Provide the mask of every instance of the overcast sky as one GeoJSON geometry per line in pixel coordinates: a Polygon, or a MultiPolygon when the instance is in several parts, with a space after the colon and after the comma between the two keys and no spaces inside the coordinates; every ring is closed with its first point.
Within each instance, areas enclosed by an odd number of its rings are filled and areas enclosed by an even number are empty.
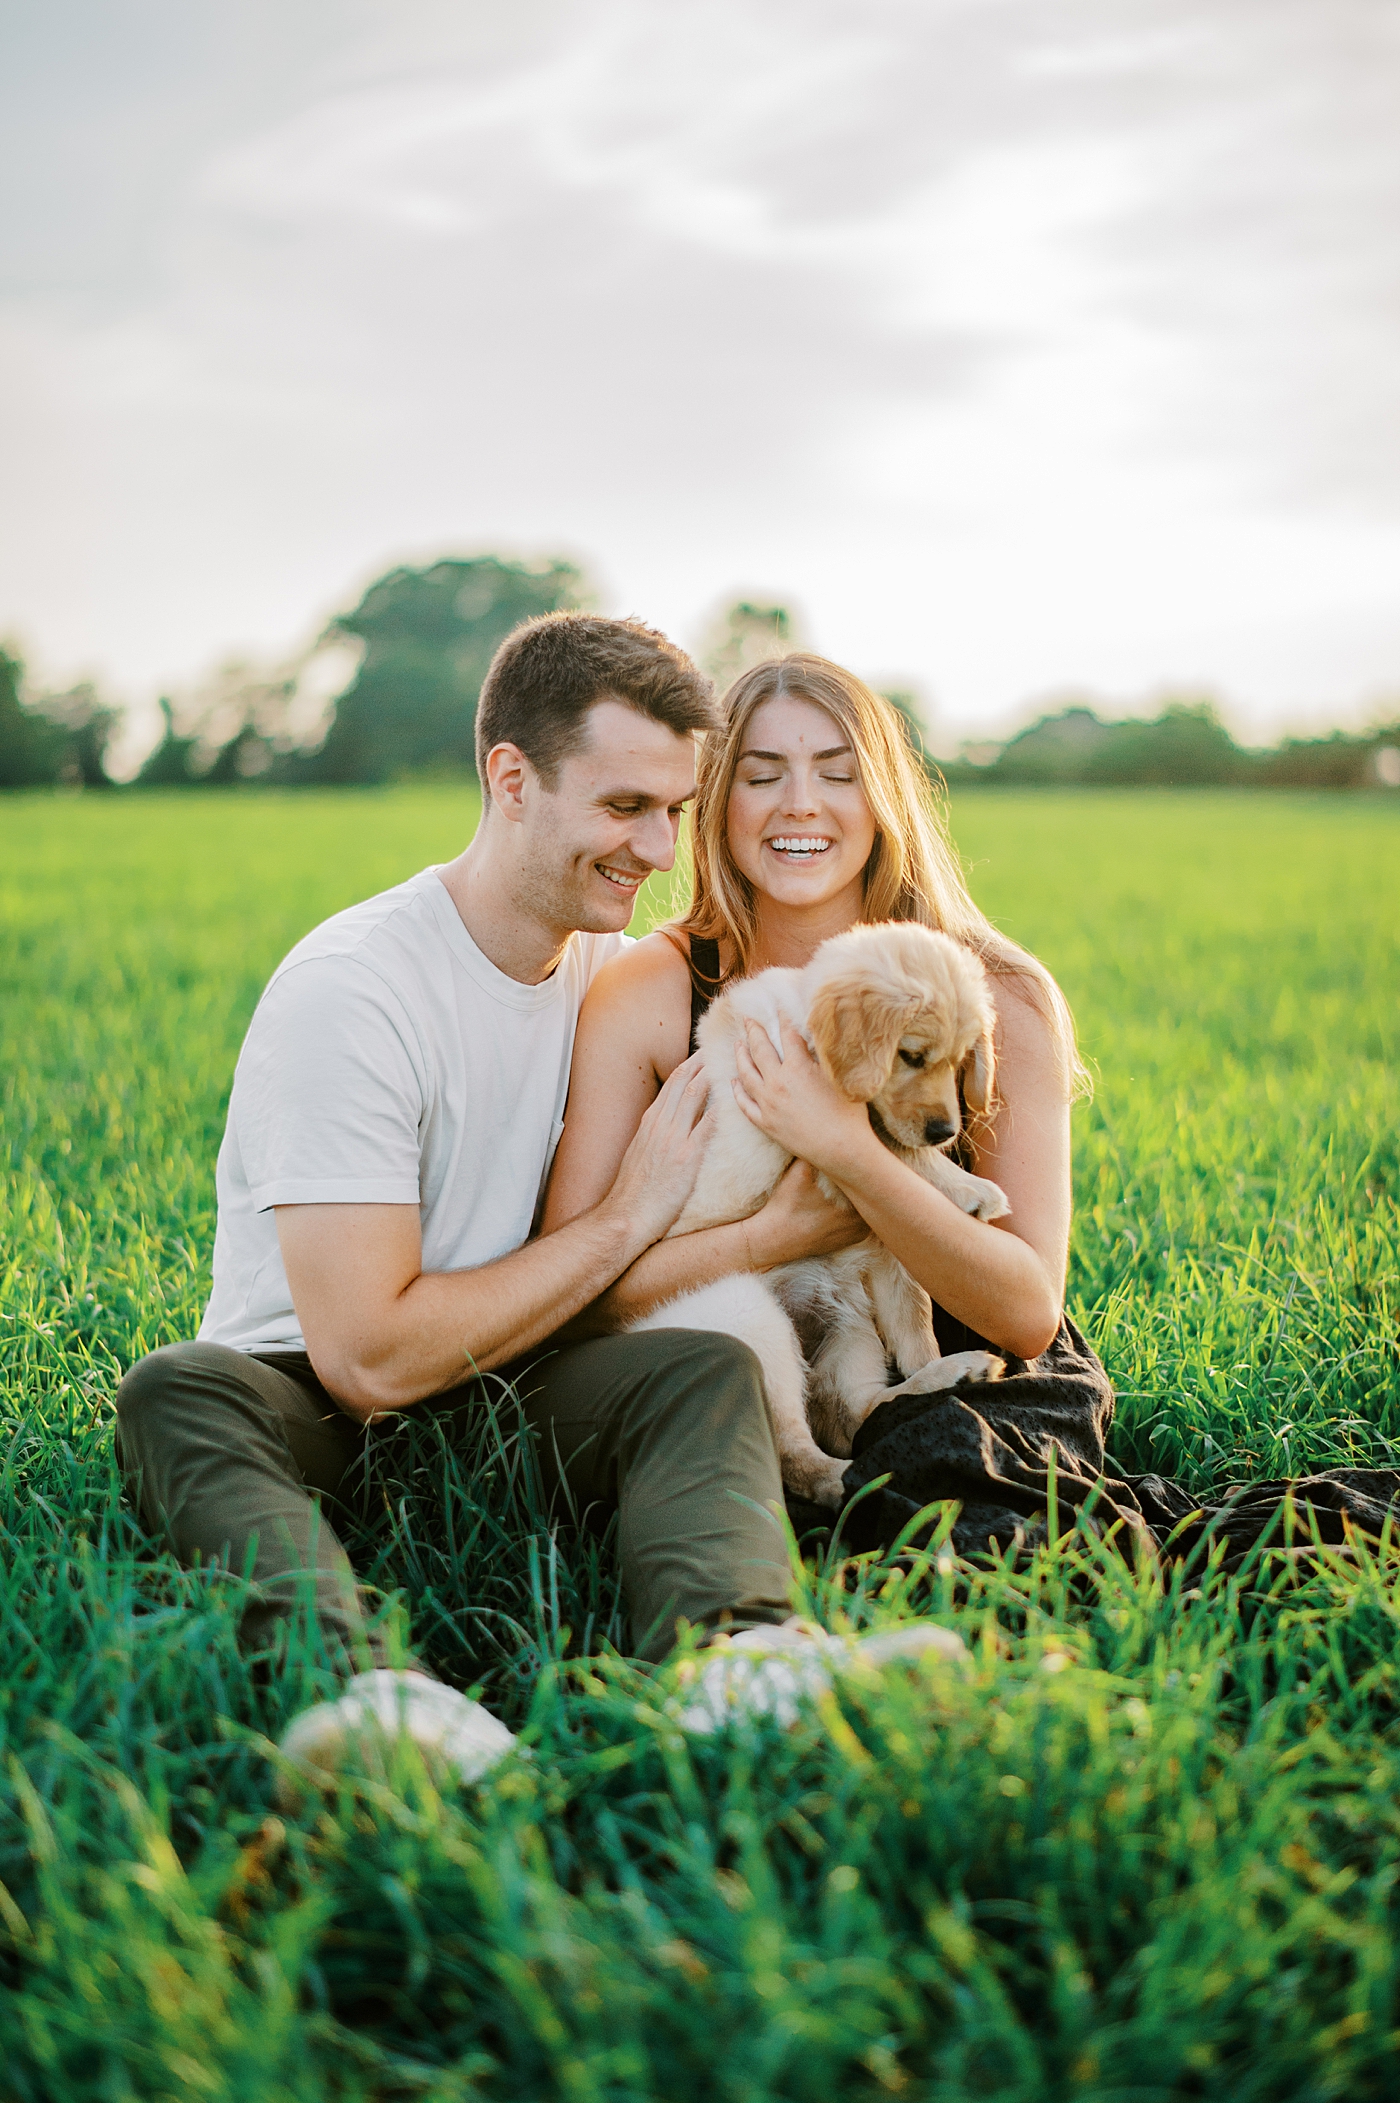
{"type": "Polygon", "coordinates": [[[187,689],[220,657],[285,658],[392,561],[488,551],[580,559],[609,609],[639,612],[693,643],[726,596],[763,593],[796,605],[817,648],[921,692],[939,749],[1021,720],[1040,698],[1078,688],[1137,707],[1166,686],[1214,689],[1244,734],[1361,719],[1400,688],[1400,3],[1387,0],[492,0],[4,0],[0,85],[0,622],[50,681],[93,672],[132,706],[138,734],[160,686],[187,689]]]}

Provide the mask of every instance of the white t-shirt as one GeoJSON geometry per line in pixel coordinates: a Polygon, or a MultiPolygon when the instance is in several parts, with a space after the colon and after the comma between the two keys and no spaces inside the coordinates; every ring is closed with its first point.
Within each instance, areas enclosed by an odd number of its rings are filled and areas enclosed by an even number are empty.
{"type": "Polygon", "coordinates": [[[628,943],[623,935],[575,934],[551,978],[531,987],[502,974],[474,944],[434,868],[331,918],[297,945],[274,973],[252,1019],[238,1062],[217,1169],[218,1214],[211,1293],[199,1337],[247,1351],[305,1348],[280,1253],[273,1206],[303,1203],[416,1204],[421,1210],[423,1270],[444,1272],[484,1266],[528,1239],[562,1125],[574,1036],[581,1002],[595,972],[628,943]]]}

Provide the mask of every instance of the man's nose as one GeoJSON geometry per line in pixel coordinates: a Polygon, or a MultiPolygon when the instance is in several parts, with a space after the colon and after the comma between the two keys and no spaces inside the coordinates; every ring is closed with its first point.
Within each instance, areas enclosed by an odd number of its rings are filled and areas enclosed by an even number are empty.
{"type": "Polygon", "coordinates": [[[628,835],[628,845],[634,855],[654,870],[666,872],[674,865],[679,827],[666,810],[649,813],[628,835]]]}

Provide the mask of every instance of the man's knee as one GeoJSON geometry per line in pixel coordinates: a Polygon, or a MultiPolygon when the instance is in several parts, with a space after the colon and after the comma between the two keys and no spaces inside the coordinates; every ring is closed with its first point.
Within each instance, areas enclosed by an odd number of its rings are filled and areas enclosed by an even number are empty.
{"type": "Polygon", "coordinates": [[[243,1357],[223,1346],[197,1342],[180,1342],[158,1349],[132,1367],[119,1385],[115,1399],[119,1458],[128,1470],[137,1466],[172,1422],[187,1420],[191,1410],[217,1397],[219,1390],[242,1373],[243,1357]]]}
{"type": "Polygon", "coordinates": [[[152,1419],[163,1415],[172,1397],[185,1386],[197,1363],[201,1345],[182,1342],[163,1347],[145,1357],[130,1369],[118,1386],[115,1402],[119,1433],[129,1444],[140,1443],[152,1419]]]}
{"type": "Polygon", "coordinates": [[[739,1338],[723,1334],[694,1332],[692,1344],[697,1377],[716,1390],[731,1392],[740,1404],[763,1396],[763,1378],[760,1360],[754,1350],[739,1338]]]}
{"type": "Polygon", "coordinates": [[[730,1434],[749,1421],[771,1438],[771,1424],[760,1362],[751,1347],[736,1337],[715,1332],[678,1330],[652,1332],[645,1340],[665,1346],[664,1355],[657,1354],[651,1377],[639,1385],[638,1406],[642,1416],[656,1420],[677,1414],[696,1426],[702,1422],[709,1432],[730,1434]]]}

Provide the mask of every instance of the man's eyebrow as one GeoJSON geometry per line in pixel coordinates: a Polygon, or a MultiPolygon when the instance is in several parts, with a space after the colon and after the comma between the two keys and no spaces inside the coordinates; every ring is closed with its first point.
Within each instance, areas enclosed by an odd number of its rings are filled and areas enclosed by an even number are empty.
{"type": "MultiPolygon", "coordinates": [[[[741,753],[740,759],[755,759],[769,762],[786,763],[788,754],[751,748],[741,753]]],[[[849,754],[852,749],[848,743],[818,752],[813,755],[814,761],[823,762],[849,754]]]]}
{"type": "Polygon", "coordinates": [[[694,789],[677,798],[662,798],[640,788],[623,786],[605,788],[599,792],[595,799],[599,804],[626,801],[639,803],[649,807],[664,805],[667,809],[690,802],[696,793],[694,789]]]}

